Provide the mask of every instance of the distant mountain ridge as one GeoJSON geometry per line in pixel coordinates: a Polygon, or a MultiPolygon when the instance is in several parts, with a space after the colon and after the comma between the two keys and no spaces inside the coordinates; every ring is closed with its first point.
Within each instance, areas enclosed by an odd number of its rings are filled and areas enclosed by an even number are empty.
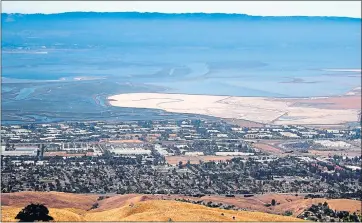
{"type": "Polygon", "coordinates": [[[244,14],[228,13],[169,13],[147,12],[63,12],[65,13],[44,14],[40,13],[32,14],[10,13],[1,13],[1,17],[5,20],[10,18],[19,20],[28,19],[40,19],[45,18],[49,19],[64,18],[74,19],[81,18],[102,18],[125,19],[200,19],[204,19],[208,20],[213,19],[221,19],[226,20],[230,19],[237,20],[262,20],[285,21],[312,20],[316,20],[321,21],[321,20],[332,21],[352,21],[361,22],[361,18],[343,17],[317,16],[257,16],[244,14]]]}

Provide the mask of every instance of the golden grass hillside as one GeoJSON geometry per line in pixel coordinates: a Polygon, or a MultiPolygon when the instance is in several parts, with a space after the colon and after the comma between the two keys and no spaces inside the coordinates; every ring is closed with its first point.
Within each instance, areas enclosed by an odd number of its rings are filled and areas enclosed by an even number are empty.
{"type": "Polygon", "coordinates": [[[210,208],[200,205],[174,201],[164,200],[148,200],[135,203],[133,206],[127,205],[122,207],[104,211],[88,213],[84,216],[87,221],[168,221],[170,218],[173,221],[301,221],[301,219],[297,219],[293,217],[289,217],[258,212],[237,211],[217,209],[218,208],[210,208]],[[234,215],[235,219],[232,219],[234,215]]]}
{"type": "Polygon", "coordinates": [[[55,192],[41,192],[25,191],[27,192],[5,193],[1,194],[1,205],[3,206],[24,207],[29,204],[33,202],[34,203],[41,203],[48,207],[57,208],[75,208],[84,210],[88,210],[97,200],[99,196],[95,195],[75,194],[71,193],[55,192]]]}
{"type": "MultiPolygon", "coordinates": [[[[84,217],[75,210],[64,208],[49,208],[49,215],[53,217],[55,221],[63,222],[72,221],[85,221],[84,217]]],[[[16,216],[22,208],[17,207],[13,207],[3,206],[1,212],[1,222],[12,222],[17,221],[19,220],[15,219],[16,216]]]]}
{"type": "Polygon", "coordinates": [[[327,202],[329,206],[332,210],[343,211],[347,211],[351,213],[355,212],[357,213],[361,213],[362,202],[357,200],[345,199],[330,199],[320,198],[317,198],[313,199],[305,199],[294,202],[287,204],[280,205],[280,207],[278,208],[284,209],[291,210],[296,216],[303,212],[303,210],[308,208],[309,207],[313,204],[317,205],[318,203],[322,203],[327,202]]]}
{"type": "MultiPolygon", "coordinates": [[[[175,221],[196,221],[225,221],[229,216],[225,214],[231,211],[212,208],[208,208],[204,206],[181,202],[174,203],[174,199],[178,199],[182,198],[196,201],[199,200],[206,202],[210,201],[218,203],[222,203],[257,212],[233,212],[238,221],[249,221],[248,219],[261,220],[254,216],[263,216],[267,213],[272,214],[283,214],[287,210],[292,211],[294,217],[313,204],[323,203],[327,201],[331,208],[339,211],[344,210],[351,212],[361,212],[361,201],[345,199],[306,199],[302,196],[271,194],[265,194],[247,198],[241,197],[230,198],[222,196],[206,196],[199,198],[191,197],[180,195],[148,195],[136,194],[114,195],[102,200],[98,200],[99,195],[74,194],[70,193],[54,192],[19,192],[8,194],[1,194],[1,205],[3,210],[2,221],[14,221],[14,218],[20,209],[31,203],[43,203],[50,209],[50,215],[54,217],[56,221],[83,221],[87,220],[100,221],[126,221],[134,219],[139,221],[144,220],[162,220],[171,218],[175,221]],[[270,203],[273,198],[280,204],[266,208],[265,204],[270,203]],[[90,210],[95,203],[99,204],[97,208],[90,210]],[[136,204],[134,208],[129,207],[130,204],[136,204]],[[203,212],[196,212],[192,210],[197,210],[203,212]],[[224,212],[224,216],[220,215],[224,212]]],[[[269,217],[283,218],[283,216],[277,215],[265,215],[269,217]]]]}
{"type": "Polygon", "coordinates": [[[103,211],[117,208],[122,207],[126,205],[132,204],[148,200],[158,200],[162,198],[157,196],[151,195],[129,194],[125,194],[123,195],[118,195],[112,196],[108,198],[97,202],[99,205],[97,209],[91,210],[93,212],[103,211]]]}
{"type": "MultiPolygon", "coordinates": [[[[5,214],[2,219],[14,221],[14,218],[20,209],[31,203],[43,203],[49,208],[52,216],[59,221],[64,220],[68,218],[72,221],[83,221],[87,218],[101,219],[102,217],[109,218],[115,217],[127,220],[130,218],[148,219],[153,213],[143,213],[142,211],[136,215],[130,214],[130,215],[125,212],[131,203],[139,205],[149,201],[155,202],[159,200],[163,202],[169,202],[181,198],[198,201],[197,200],[206,202],[210,201],[224,204],[235,205],[236,207],[259,212],[273,214],[282,214],[286,211],[292,211],[294,217],[298,216],[302,211],[314,204],[323,203],[327,201],[329,205],[333,210],[355,212],[361,212],[362,201],[346,199],[326,199],[322,198],[312,199],[306,199],[302,196],[271,194],[265,194],[247,198],[241,197],[230,198],[216,195],[198,198],[179,195],[173,195],[169,196],[163,195],[148,195],[136,194],[114,195],[102,200],[97,200],[100,195],[78,194],[55,192],[19,192],[8,194],[1,194],[1,205],[5,214]],[[280,204],[266,208],[265,204],[270,203],[273,198],[280,204]],[[122,209],[121,215],[113,215],[107,212],[116,211],[122,209]],[[90,210],[95,203],[98,203],[98,208],[90,210]]],[[[209,214],[216,211],[228,212],[220,209],[210,209],[204,213],[201,217],[214,220],[225,221],[221,214],[209,214]]],[[[157,205],[149,210],[153,212],[158,212],[158,208],[165,209],[157,205]]],[[[179,218],[183,216],[177,216],[178,213],[173,213],[171,209],[168,213],[179,218]]],[[[193,205],[188,203],[178,202],[178,204],[185,205],[193,205]]],[[[196,207],[206,208],[207,207],[197,205],[196,207]]],[[[182,206],[181,207],[187,208],[190,206],[182,206]]],[[[191,211],[185,211],[191,214],[191,211]]],[[[185,217],[191,217],[186,214],[185,217]]],[[[250,212],[254,214],[257,212],[250,212]]],[[[192,216],[191,220],[194,220],[192,216]]]]}
{"type": "MultiPolygon", "coordinates": [[[[174,201],[162,200],[150,200],[137,202],[138,198],[132,198],[131,200],[137,203],[130,202],[134,205],[125,204],[122,207],[101,211],[94,210],[90,211],[85,211],[80,209],[70,208],[49,208],[49,215],[53,217],[55,221],[168,221],[170,218],[173,221],[241,221],[283,221],[287,222],[292,221],[300,221],[302,220],[293,217],[289,217],[258,212],[224,210],[215,208],[210,208],[200,205],[174,201]]],[[[6,207],[2,207],[2,222],[16,221],[15,217],[22,208],[5,206],[6,207]]]]}
{"type": "Polygon", "coordinates": [[[170,197],[162,196],[167,199],[183,198],[195,201],[201,201],[201,200],[206,202],[211,201],[217,203],[221,203],[235,206],[239,208],[267,213],[276,214],[282,214],[290,210],[295,218],[297,216],[313,204],[328,202],[330,208],[334,210],[341,211],[345,211],[361,213],[362,202],[357,200],[347,199],[328,199],[322,198],[306,199],[302,196],[287,195],[277,194],[265,194],[251,197],[240,197],[230,198],[222,196],[215,195],[198,198],[190,197],[179,195],[171,195],[170,197]],[[271,199],[275,199],[278,205],[274,206],[266,207],[265,204],[271,203],[271,199]]]}

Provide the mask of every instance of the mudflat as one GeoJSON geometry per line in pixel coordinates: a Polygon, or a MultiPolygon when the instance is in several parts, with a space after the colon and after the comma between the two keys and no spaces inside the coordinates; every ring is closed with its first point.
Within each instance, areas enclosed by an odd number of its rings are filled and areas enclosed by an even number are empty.
{"type": "Polygon", "coordinates": [[[326,124],[328,125],[359,121],[358,118],[362,104],[356,102],[360,100],[360,96],[321,97],[315,98],[278,98],[256,97],[245,97],[225,96],[203,95],[177,94],[145,93],[129,93],[125,94],[121,94],[108,97],[109,104],[113,106],[122,107],[160,109],[168,112],[206,115],[221,118],[245,120],[265,124],[292,125],[326,124]]]}

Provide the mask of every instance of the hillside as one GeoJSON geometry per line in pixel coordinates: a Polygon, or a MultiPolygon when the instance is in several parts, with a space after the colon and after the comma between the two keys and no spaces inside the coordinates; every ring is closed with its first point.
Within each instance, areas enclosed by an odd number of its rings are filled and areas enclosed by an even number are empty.
{"type": "MultiPolygon", "coordinates": [[[[65,222],[70,221],[83,221],[85,220],[81,213],[78,209],[58,208],[49,208],[49,215],[53,217],[55,221],[65,222]]],[[[2,208],[1,215],[2,213],[1,221],[4,222],[11,222],[18,221],[14,218],[19,212],[22,208],[16,207],[14,207],[2,206],[2,208]]]]}
{"type": "Polygon", "coordinates": [[[74,194],[70,193],[54,192],[19,192],[17,193],[7,193],[1,194],[1,205],[4,206],[23,207],[32,202],[42,203],[48,207],[57,208],[75,208],[85,210],[89,209],[96,201],[99,196],[95,195],[74,194]]]}
{"type": "Polygon", "coordinates": [[[91,221],[117,221],[115,220],[124,221],[167,221],[171,218],[174,221],[233,221],[233,216],[235,221],[300,221],[300,219],[257,212],[238,211],[226,210],[211,208],[199,205],[173,201],[161,200],[151,200],[137,203],[133,206],[125,206],[107,211],[90,213],[85,216],[86,220],[91,221]]]}
{"type": "Polygon", "coordinates": [[[14,221],[14,218],[21,209],[31,202],[44,204],[49,208],[50,214],[57,221],[144,221],[148,220],[157,221],[168,221],[170,217],[174,221],[233,221],[233,215],[236,221],[301,221],[295,217],[305,209],[314,204],[322,203],[326,200],[331,208],[339,211],[344,210],[352,212],[360,212],[361,201],[342,199],[305,199],[301,196],[288,195],[268,194],[245,198],[241,197],[230,198],[221,196],[206,196],[199,198],[190,197],[181,195],[143,195],[137,194],[115,195],[99,200],[99,195],[76,194],[56,192],[18,192],[20,193],[2,194],[2,221],[14,221]],[[242,211],[227,210],[216,208],[210,208],[205,206],[185,202],[175,201],[175,199],[184,199],[192,201],[201,201],[228,204],[248,211],[242,211]],[[294,217],[287,217],[275,214],[283,214],[287,210],[291,211],[294,217]],[[268,207],[264,205],[270,203],[272,199],[276,200],[279,205],[268,207]],[[92,209],[95,203],[97,207],[92,209]]]}
{"type": "MultiPolygon", "coordinates": [[[[282,214],[290,210],[295,218],[297,216],[312,205],[315,204],[327,202],[333,210],[354,212],[360,213],[362,204],[361,201],[348,199],[328,199],[322,198],[306,199],[302,196],[287,195],[275,194],[265,194],[246,198],[242,197],[229,198],[222,196],[207,196],[199,198],[189,197],[180,195],[162,196],[165,199],[170,199],[174,200],[176,198],[180,199],[184,199],[194,201],[201,201],[227,204],[228,205],[233,205],[238,208],[249,210],[258,211],[266,213],[277,214],[282,214]],[[275,206],[266,207],[265,204],[270,204],[272,199],[275,199],[278,204],[275,206]]],[[[157,198],[160,199],[161,197],[157,198]]]]}
{"type": "MultiPolygon", "coordinates": [[[[127,205],[117,208],[104,211],[88,212],[83,212],[78,209],[56,208],[49,208],[50,215],[53,216],[55,221],[167,221],[170,219],[174,221],[254,221],[300,221],[300,219],[289,217],[269,214],[258,212],[222,210],[223,209],[210,208],[200,205],[164,200],[148,200],[150,201],[139,202],[133,205],[134,206],[127,205]]],[[[15,215],[22,209],[15,207],[2,207],[2,221],[14,221],[15,215]]]]}
{"type": "Polygon", "coordinates": [[[300,221],[300,219],[258,212],[225,210],[216,208],[211,208],[199,205],[169,200],[161,200],[165,198],[155,195],[152,196],[132,194],[126,195],[117,195],[98,201],[97,200],[98,196],[94,195],[86,195],[72,194],[53,192],[46,193],[36,192],[21,192],[10,194],[2,194],[2,221],[15,221],[16,214],[27,204],[31,202],[35,202],[44,203],[49,209],[50,215],[57,221],[167,221],[171,218],[174,221],[233,221],[233,216],[235,221],[300,221]],[[94,203],[98,203],[98,208],[90,210],[94,203]]]}

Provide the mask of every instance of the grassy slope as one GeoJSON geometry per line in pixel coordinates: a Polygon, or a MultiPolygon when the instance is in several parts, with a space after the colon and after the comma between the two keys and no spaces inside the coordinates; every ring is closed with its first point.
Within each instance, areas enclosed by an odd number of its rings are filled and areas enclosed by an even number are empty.
{"type": "MultiPolygon", "coordinates": [[[[136,203],[132,206],[126,205],[122,207],[104,211],[92,212],[83,212],[79,209],[55,208],[49,208],[50,214],[54,219],[56,221],[168,221],[170,218],[174,221],[234,221],[233,216],[235,217],[235,221],[302,221],[292,217],[288,217],[257,212],[235,211],[210,208],[199,205],[173,201],[159,200],[150,200],[136,203]]],[[[22,209],[15,207],[3,207],[2,212],[2,221],[15,221],[15,215],[22,209]]]]}
{"type": "Polygon", "coordinates": [[[149,200],[134,204],[134,206],[123,206],[123,207],[100,212],[88,213],[86,216],[86,220],[91,221],[114,221],[118,220],[123,221],[168,221],[170,218],[174,221],[233,221],[233,216],[235,216],[235,221],[299,221],[301,220],[292,217],[288,217],[257,212],[236,211],[211,208],[199,205],[173,201],[159,200],[149,200]]]}
{"type": "Polygon", "coordinates": [[[142,195],[136,194],[116,195],[97,202],[98,195],[91,195],[75,194],[56,192],[18,192],[20,193],[2,194],[2,221],[15,221],[14,217],[23,207],[32,202],[39,203],[43,203],[50,209],[50,215],[54,217],[56,221],[144,221],[148,220],[159,221],[166,221],[170,218],[174,221],[232,221],[234,215],[237,221],[289,221],[296,220],[300,221],[300,219],[290,218],[278,215],[268,214],[264,212],[275,213],[283,213],[287,210],[291,210],[295,216],[311,205],[321,202],[327,201],[332,209],[340,210],[355,211],[360,210],[361,202],[353,200],[341,199],[328,200],[324,199],[306,199],[289,195],[264,195],[247,198],[227,198],[220,196],[207,196],[200,198],[190,198],[191,199],[226,203],[260,212],[235,211],[213,208],[182,202],[173,201],[174,198],[189,198],[181,195],[162,196],[160,195],[142,195]],[[272,198],[281,203],[276,206],[267,208],[263,205],[270,202],[272,198]],[[89,210],[94,203],[99,203],[98,208],[89,210]],[[135,204],[131,208],[129,204],[135,204]]]}

